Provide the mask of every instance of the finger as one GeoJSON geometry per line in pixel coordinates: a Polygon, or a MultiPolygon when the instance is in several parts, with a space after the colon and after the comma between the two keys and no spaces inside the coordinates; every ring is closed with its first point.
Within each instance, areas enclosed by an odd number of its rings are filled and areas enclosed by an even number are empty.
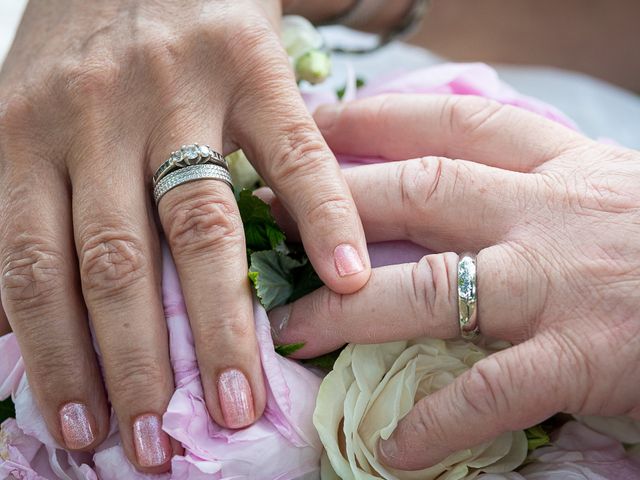
{"type": "MultiPolygon", "coordinates": [[[[143,152],[127,146],[124,141],[119,147],[110,147],[109,162],[95,164],[88,168],[76,160],[70,168],[73,188],[73,211],[75,235],[83,292],[101,352],[109,398],[117,415],[124,449],[131,462],[142,471],[156,473],[168,470],[173,450],[168,435],[161,430],[161,419],[173,392],[173,376],[169,361],[168,340],[162,305],[160,283],[159,243],[150,211],[150,201],[140,166],[142,161],[132,162],[131,158],[142,158],[143,152]]],[[[99,138],[82,151],[90,153],[89,158],[105,158],[99,138]]]]}
{"type": "Polygon", "coordinates": [[[322,106],[315,112],[315,119],[331,148],[338,153],[362,156],[379,156],[393,161],[430,155],[465,159],[509,170],[527,172],[535,169],[569,148],[574,141],[582,136],[552,121],[522,109],[498,103],[484,98],[472,96],[406,95],[399,94],[373,97],[348,103],[322,106]]]}
{"type": "MultiPolygon", "coordinates": [[[[158,206],[160,219],[170,247],[180,279],[192,330],[207,405],[210,413],[216,422],[229,428],[244,428],[261,417],[266,402],[266,395],[253,316],[252,292],[247,273],[248,268],[243,226],[233,192],[226,183],[211,179],[202,179],[178,186],[165,194],[158,206]]],[[[203,137],[221,129],[201,125],[203,137]]],[[[175,123],[173,131],[184,133],[184,138],[195,133],[180,130],[180,123],[175,123]]],[[[212,143],[220,145],[219,133],[212,143]]]]}
{"type": "Polygon", "coordinates": [[[276,37],[268,36],[260,45],[253,62],[244,63],[257,66],[244,74],[258,85],[266,85],[278,95],[265,95],[263,89],[238,89],[240,97],[235,103],[232,124],[238,140],[265,180],[276,193],[297,223],[308,255],[318,274],[330,289],[343,293],[354,292],[364,285],[370,274],[370,267],[363,230],[351,195],[335,158],[320,135],[301,98],[286,57],[276,37]]]}
{"type": "Polygon", "coordinates": [[[568,372],[575,370],[565,365],[568,356],[551,343],[533,339],[527,342],[492,355],[480,361],[449,385],[419,401],[407,416],[403,418],[390,438],[380,443],[379,449],[383,462],[391,467],[406,470],[417,470],[433,465],[455,452],[492,440],[502,433],[524,429],[540,422],[566,407],[566,384],[575,384],[575,379],[567,378],[568,372]]]}
{"type": "MultiPolygon", "coordinates": [[[[368,241],[375,242],[394,240],[408,240],[437,251],[452,249],[457,251],[468,250],[477,251],[502,240],[513,226],[521,221],[526,211],[524,200],[528,201],[530,206],[535,191],[541,185],[529,176],[471,162],[440,157],[425,157],[420,159],[362,166],[348,169],[344,172],[364,226],[368,241]]],[[[271,200],[272,210],[278,222],[290,233],[295,225],[278,202],[271,200]]]]}
{"type": "MultiPolygon", "coordinates": [[[[372,344],[420,337],[451,338],[459,336],[457,297],[457,255],[452,253],[426,255],[419,262],[375,268],[367,285],[355,294],[341,295],[322,287],[290,305],[277,308],[269,313],[276,343],[283,344],[304,343],[304,347],[295,353],[294,357],[311,358],[335,350],[346,343],[372,344]]],[[[482,250],[477,257],[478,318],[481,332],[487,336],[517,342],[530,337],[533,333],[529,323],[544,305],[543,277],[525,260],[521,260],[506,247],[498,246],[482,250]]]]}
{"type": "Polygon", "coordinates": [[[1,293],[2,303],[19,343],[31,389],[52,436],[62,445],[71,450],[91,450],[101,443],[109,432],[109,413],[101,375],[93,348],[85,309],[80,291],[73,247],[69,193],[63,173],[31,157],[32,161],[16,162],[4,172],[0,189],[3,205],[12,207],[2,209],[0,220],[0,254],[2,265],[2,280],[1,293]]]}

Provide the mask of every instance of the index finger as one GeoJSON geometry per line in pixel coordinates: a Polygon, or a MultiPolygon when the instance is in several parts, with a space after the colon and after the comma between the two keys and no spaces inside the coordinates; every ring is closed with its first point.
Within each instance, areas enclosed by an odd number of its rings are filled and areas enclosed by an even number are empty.
{"type": "Polygon", "coordinates": [[[252,78],[252,84],[265,87],[261,89],[239,89],[239,97],[235,103],[232,123],[240,144],[270,187],[274,190],[298,225],[303,243],[313,265],[326,285],[335,292],[352,293],[361,288],[369,278],[370,268],[364,232],[351,194],[337,162],[321,135],[306,108],[298,90],[284,51],[275,37],[264,41],[253,62],[244,62],[261,66],[245,72],[252,78]]]}
{"type": "Polygon", "coordinates": [[[332,149],[339,153],[360,156],[373,156],[396,160],[401,160],[429,155],[464,159],[508,170],[528,172],[559,155],[577,139],[583,140],[582,136],[559,124],[528,111],[485,98],[468,95],[391,94],[367,98],[347,103],[321,106],[315,113],[315,119],[332,149]]]}

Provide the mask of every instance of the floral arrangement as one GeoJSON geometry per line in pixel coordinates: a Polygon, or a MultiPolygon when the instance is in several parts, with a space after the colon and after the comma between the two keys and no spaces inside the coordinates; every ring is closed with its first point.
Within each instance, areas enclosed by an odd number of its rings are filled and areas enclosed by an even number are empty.
{"type": "MultiPolygon", "coordinates": [[[[92,453],[70,453],[61,448],[48,432],[31,393],[16,339],[12,333],[0,338],[0,418],[0,478],[88,480],[137,479],[301,479],[438,479],[531,480],[558,478],[587,479],[640,479],[640,423],[624,419],[558,417],[528,430],[507,433],[491,442],[454,454],[436,466],[415,473],[388,469],[378,461],[375,446],[379,438],[388,438],[398,422],[416,402],[440,388],[501,346],[424,338],[378,345],[348,345],[340,352],[304,364],[285,358],[300,345],[273,346],[266,310],[290,302],[321,285],[300,245],[289,243],[269,212],[269,207],[245,189],[237,195],[246,234],[251,279],[256,289],[254,316],[268,396],[264,417],[244,430],[228,430],[215,424],[207,414],[186,310],[175,267],[168,249],[163,245],[163,296],[176,389],[163,419],[163,429],[182,444],[185,454],[173,457],[171,474],[147,475],[137,472],[126,460],[115,421],[112,417],[109,438],[92,453]]],[[[553,107],[523,96],[501,83],[493,70],[483,64],[446,64],[375,81],[357,89],[353,78],[342,93],[346,99],[388,93],[443,93],[479,95],[529,110],[574,128],[573,123],[553,107]]],[[[299,79],[316,82],[328,75],[330,62],[315,32],[304,19],[288,19],[283,37],[299,79]]],[[[415,261],[426,253],[422,248],[402,241],[369,245],[373,267],[415,261]]],[[[240,152],[230,160],[236,186],[255,187],[260,180],[240,152]]],[[[310,108],[320,103],[338,101],[338,92],[314,91],[302,92],[310,108]]],[[[338,158],[345,168],[357,164],[383,161],[375,158],[338,158]]]]}

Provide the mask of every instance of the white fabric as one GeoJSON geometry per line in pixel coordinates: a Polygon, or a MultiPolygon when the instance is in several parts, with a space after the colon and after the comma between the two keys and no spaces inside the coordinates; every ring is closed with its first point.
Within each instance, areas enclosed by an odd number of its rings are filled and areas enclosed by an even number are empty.
{"type": "MultiPolygon", "coordinates": [[[[556,106],[573,119],[585,133],[593,138],[608,138],[631,148],[640,149],[640,96],[589,76],[562,70],[544,67],[523,67],[494,65],[503,79],[521,92],[538,98],[556,106]]],[[[347,63],[351,64],[359,77],[370,78],[382,74],[390,74],[398,70],[407,70],[440,63],[443,59],[423,49],[400,43],[394,43],[375,53],[361,56],[339,55],[335,57],[334,70],[335,74],[330,83],[320,88],[343,86],[346,77],[347,63]]],[[[0,61],[6,55],[27,0],[0,0],[0,61]]],[[[340,27],[328,27],[323,29],[329,43],[347,45],[367,43],[367,35],[357,34],[340,27]]]]}

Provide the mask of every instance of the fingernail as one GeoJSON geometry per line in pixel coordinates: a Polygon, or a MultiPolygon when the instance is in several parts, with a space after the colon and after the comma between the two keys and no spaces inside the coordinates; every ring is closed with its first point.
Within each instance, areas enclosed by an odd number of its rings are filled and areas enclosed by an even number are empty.
{"type": "Polygon", "coordinates": [[[398,446],[393,437],[386,440],[380,439],[378,445],[378,449],[382,456],[384,460],[389,461],[396,457],[398,453],[398,446]]]}
{"type": "Polygon", "coordinates": [[[136,456],[141,467],[153,467],[163,465],[170,459],[172,450],[169,436],[162,429],[162,422],[159,416],[155,414],[145,414],[137,417],[133,425],[133,436],[136,456]]]}
{"type": "Polygon", "coordinates": [[[277,342],[279,340],[282,333],[284,331],[288,324],[291,312],[291,304],[278,307],[271,310],[268,315],[270,321],[271,327],[271,331],[273,340],[277,342]]]}
{"type": "Polygon", "coordinates": [[[348,244],[342,244],[335,248],[334,255],[335,265],[339,275],[342,277],[353,275],[362,272],[364,268],[362,261],[356,249],[352,246],[348,244]]]}
{"type": "Polygon", "coordinates": [[[243,373],[236,369],[230,369],[225,371],[219,376],[218,383],[218,394],[222,412],[227,426],[233,429],[241,428],[250,425],[254,420],[255,415],[253,398],[249,382],[243,373]]]}
{"type": "Polygon", "coordinates": [[[333,125],[334,125],[340,112],[342,109],[342,104],[327,104],[319,106],[314,113],[314,118],[317,125],[319,129],[323,130],[327,130],[333,125]]]}
{"type": "Polygon", "coordinates": [[[91,422],[91,415],[85,405],[81,403],[71,402],[66,404],[60,409],[61,433],[66,446],[70,449],[75,450],[86,448],[94,442],[95,437],[91,422]]]}

